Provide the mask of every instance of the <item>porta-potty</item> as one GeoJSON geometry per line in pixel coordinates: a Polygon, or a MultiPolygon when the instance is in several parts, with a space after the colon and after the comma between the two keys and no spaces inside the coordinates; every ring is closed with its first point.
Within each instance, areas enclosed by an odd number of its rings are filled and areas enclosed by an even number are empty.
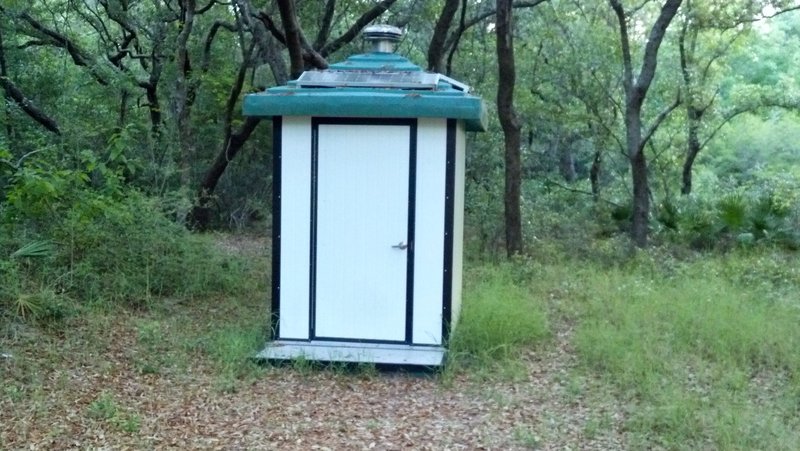
{"type": "Polygon", "coordinates": [[[440,74],[426,72],[391,50],[401,35],[400,29],[379,24],[365,29],[364,38],[373,42],[373,52],[353,56],[324,70],[305,71],[296,81],[244,97],[244,115],[273,119],[273,184],[271,340],[257,357],[270,360],[297,359],[434,366],[442,364],[448,339],[458,317],[461,297],[465,146],[465,131],[485,131],[486,113],[482,99],[471,94],[469,87],[440,74]]]}

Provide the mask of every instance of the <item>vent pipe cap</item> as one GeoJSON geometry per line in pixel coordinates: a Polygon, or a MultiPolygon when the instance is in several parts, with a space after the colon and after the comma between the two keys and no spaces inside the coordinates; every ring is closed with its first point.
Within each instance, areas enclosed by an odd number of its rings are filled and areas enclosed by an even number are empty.
{"type": "Polygon", "coordinates": [[[400,28],[389,25],[382,24],[380,25],[374,25],[366,27],[362,34],[364,40],[371,42],[373,46],[372,51],[382,53],[394,53],[394,44],[402,38],[403,32],[400,28]]]}

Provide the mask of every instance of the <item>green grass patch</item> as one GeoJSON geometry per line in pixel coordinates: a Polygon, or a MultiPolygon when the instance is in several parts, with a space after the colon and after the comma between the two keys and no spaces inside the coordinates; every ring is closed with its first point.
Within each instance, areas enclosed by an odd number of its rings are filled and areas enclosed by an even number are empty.
{"type": "Polygon", "coordinates": [[[124,432],[131,433],[138,433],[141,425],[141,420],[138,414],[128,412],[119,405],[112,395],[107,392],[102,392],[95,400],[91,402],[87,408],[86,413],[88,417],[97,421],[102,421],[107,423],[124,432]]]}
{"type": "Polygon", "coordinates": [[[678,265],[660,274],[654,273],[651,266],[636,260],[622,268],[598,270],[583,281],[591,294],[582,306],[583,310],[574,342],[587,371],[598,372],[619,389],[630,405],[630,426],[636,438],[648,447],[656,445],[674,449],[693,449],[710,446],[717,449],[797,449],[800,442],[798,431],[798,404],[781,401],[787,397],[796,401],[800,376],[800,304],[782,297],[784,290],[768,291],[759,283],[750,288],[741,283],[729,267],[733,261],[737,267],[747,266],[738,259],[765,258],[744,255],[739,257],[713,258],[678,265]]]}
{"type": "Polygon", "coordinates": [[[465,275],[464,298],[459,322],[453,334],[450,344],[450,365],[467,365],[512,368],[522,352],[541,343],[550,336],[550,331],[544,301],[530,289],[529,280],[517,276],[512,262],[501,265],[488,265],[470,268],[465,275]]]}

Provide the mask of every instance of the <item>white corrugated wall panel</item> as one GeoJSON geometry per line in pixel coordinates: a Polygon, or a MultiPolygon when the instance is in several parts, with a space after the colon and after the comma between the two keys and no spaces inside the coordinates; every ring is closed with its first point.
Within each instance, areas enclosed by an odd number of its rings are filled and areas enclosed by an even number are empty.
{"type": "Polygon", "coordinates": [[[416,208],[414,278],[414,292],[413,301],[414,307],[413,340],[414,344],[441,344],[442,319],[444,226],[445,214],[446,150],[447,131],[446,119],[418,119],[418,130],[416,181],[416,208]]]}
{"type": "Polygon", "coordinates": [[[452,287],[452,328],[456,327],[461,308],[462,288],[463,257],[464,213],[465,191],[465,133],[463,121],[459,121],[457,126],[456,139],[456,156],[454,200],[453,241],[453,269],[452,274],[453,278],[452,287]]]}
{"type": "Polygon", "coordinates": [[[309,330],[309,279],[310,241],[311,153],[311,122],[309,117],[284,117],[282,126],[281,185],[281,207],[280,306],[279,329],[280,338],[289,339],[307,339],[309,330]]]}

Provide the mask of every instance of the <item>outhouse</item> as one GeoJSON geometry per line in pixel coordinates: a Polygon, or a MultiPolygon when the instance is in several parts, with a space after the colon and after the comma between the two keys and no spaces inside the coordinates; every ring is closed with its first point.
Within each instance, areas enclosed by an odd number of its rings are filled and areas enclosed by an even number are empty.
{"type": "Polygon", "coordinates": [[[305,71],[296,81],[244,97],[244,114],[273,119],[273,188],[272,339],[258,357],[265,359],[305,358],[309,360],[363,362],[435,366],[442,363],[449,335],[458,316],[461,296],[465,145],[465,131],[483,131],[486,123],[485,105],[467,86],[441,74],[427,72],[391,50],[401,35],[400,29],[380,24],[366,29],[363,37],[374,44],[371,53],[356,55],[325,70],[305,71]]]}

